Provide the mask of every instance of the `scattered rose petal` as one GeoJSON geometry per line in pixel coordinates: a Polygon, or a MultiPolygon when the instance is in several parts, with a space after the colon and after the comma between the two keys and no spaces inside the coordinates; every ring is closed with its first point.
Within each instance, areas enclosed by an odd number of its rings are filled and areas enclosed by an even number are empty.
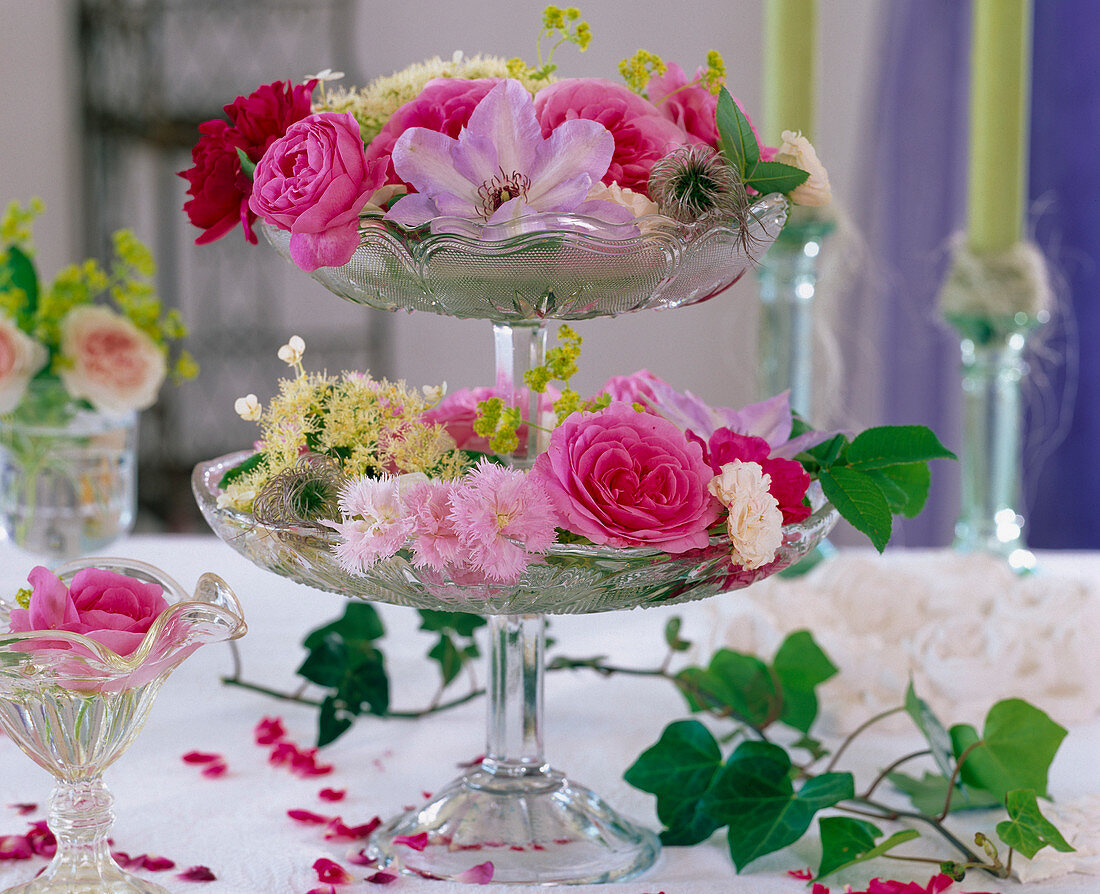
{"type": "Polygon", "coordinates": [[[353,880],[351,874],[336,862],[327,858],[320,858],[314,862],[312,868],[317,872],[318,880],[325,883],[334,884],[345,884],[353,880]]]}
{"type": "Polygon", "coordinates": [[[202,776],[210,778],[217,778],[225,775],[228,771],[228,766],[224,761],[220,761],[212,763],[208,766],[204,767],[201,773],[202,776]]]}
{"type": "Polygon", "coordinates": [[[379,871],[366,878],[366,881],[375,884],[389,884],[397,880],[398,876],[392,872],[384,871],[379,871]]]}
{"type": "Polygon", "coordinates": [[[222,756],[216,753],[211,753],[192,750],[183,755],[182,759],[185,763],[196,764],[210,763],[224,760],[222,756]]]}
{"type": "Polygon", "coordinates": [[[281,719],[277,717],[265,717],[255,726],[254,735],[256,743],[260,745],[270,745],[280,741],[286,737],[286,731],[281,719]]]}
{"type": "Polygon", "coordinates": [[[794,878],[802,880],[810,880],[813,878],[813,874],[811,870],[807,868],[808,869],[789,870],[787,874],[794,878]]]}
{"type": "Polygon", "coordinates": [[[339,816],[329,821],[324,837],[326,840],[353,841],[367,838],[377,828],[381,825],[381,818],[376,816],[364,824],[356,826],[349,826],[343,823],[339,816]]]}
{"type": "Polygon", "coordinates": [[[324,888],[319,887],[311,889],[306,894],[336,894],[336,888],[331,884],[324,888]]]}
{"type": "Polygon", "coordinates": [[[488,884],[492,880],[494,872],[494,865],[491,860],[478,864],[459,874],[455,877],[455,881],[473,884],[483,885],[488,884]]]}
{"type": "Polygon", "coordinates": [[[111,856],[120,867],[125,868],[131,864],[132,859],[127,853],[119,851],[111,851],[111,856]]]}
{"type": "Polygon", "coordinates": [[[56,839],[44,819],[29,824],[32,829],[25,835],[35,853],[41,856],[52,858],[56,852],[56,839]]]}
{"type": "Polygon", "coordinates": [[[197,865],[191,867],[175,876],[183,881],[204,882],[216,881],[216,877],[210,869],[201,865],[197,865]]]}
{"type": "Polygon", "coordinates": [[[143,855],[133,858],[132,863],[141,868],[151,871],[164,871],[175,868],[176,864],[171,859],[156,855],[143,855]]]}
{"type": "Polygon", "coordinates": [[[6,806],[16,811],[20,815],[27,815],[36,811],[39,806],[35,803],[13,803],[6,806]]]}
{"type": "Polygon", "coordinates": [[[422,832],[415,835],[396,836],[393,840],[393,845],[404,845],[418,851],[423,851],[426,847],[428,843],[428,832],[422,832]]]}
{"type": "Polygon", "coordinates": [[[17,835],[0,836],[0,860],[18,860],[29,859],[34,852],[30,842],[26,836],[17,835]]]}
{"type": "Polygon", "coordinates": [[[432,796],[432,792],[424,790],[422,790],[421,794],[424,799],[430,799],[432,796]]]}
{"type": "Polygon", "coordinates": [[[356,851],[349,851],[345,858],[354,865],[361,866],[377,866],[377,859],[369,856],[365,848],[361,848],[356,851]]]}
{"type": "Polygon", "coordinates": [[[482,763],[485,757],[485,754],[480,754],[471,760],[466,762],[461,762],[456,765],[459,769],[467,769],[478,765],[482,763]]]}
{"type": "Polygon", "coordinates": [[[287,811],[287,815],[293,820],[300,823],[309,824],[323,825],[330,822],[330,817],[320,815],[307,810],[297,809],[292,809],[287,811]]]}
{"type": "Polygon", "coordinates": [[[338,790],[330,788],[323,788],[319,793],[319,798],[322,800],[332,802],[343,800],[346,796],[346,789],[342,789],[338,790]]]}

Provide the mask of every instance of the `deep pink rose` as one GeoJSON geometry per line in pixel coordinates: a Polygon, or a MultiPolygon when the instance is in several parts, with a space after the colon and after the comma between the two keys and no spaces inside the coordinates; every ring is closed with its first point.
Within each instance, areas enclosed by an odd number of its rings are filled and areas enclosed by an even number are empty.
{"type": "Polygon", "coordinates": [[[360,136],[359,124],[350,113],[325,113],[310,116],[290,126],[285,135],[272,143],[255,169],[250,208],[267,222],[291,233],[289,247],[292,260],[306,272],[322,266],[341,266],[349,261],[358,245],[358,214],[374,191],[384,182],[385,166],[380,160],[368,164],[360,136]]]}
{"type": "Polygon", "coordinates": [[[548,450],[537,458],[530,474],[544,485],[560,517],[560,525],[597,543],[616,547],[653,546],[672,554],[707,546],[709,527],[718,519],[719,503],[709,493],[706,484],[713,476],[698,444],[692,443],[675,425],[660,417],[635,411],[629,404],[617,402],[595,414],[574,413],[552,433],[548,450]]]}
{"type": "Polygon", "coordinates": [[[192,150],[193,167],[178,174],[188,180],[190,200],[183,207],[193,225],[203,230],[195,244],[205,244],[221,238],[239,222],[248,241],[255,244],[257,239],[252,227],[257,215],[248,207],[253,183],[242,170],[237,150],[242,149],[251,161],[258,162],[272,142],[284,135],[289,125],[309,115],[311,97],[316,81],[312,80],[301,86],[279,81],[262,86],[248,96],[239,96],[224,109],[232,124],[215,118],[199,125],[200,139],[192,150]]]}
{"type": "MultiPolygon", "coordinates": [[[[723,465],[737,460],[759,464],[763,472],[771,477],[769,491],[777,501],[783,516],[783,525],[802,521],[811,514],[811,508],[804,503],[804,498],[811,481],[810,477],[801,464],[793,460],[775,457],[770,457],[771,447],[765,439],[741,434],[724,427],[716,430],[704,447],[704,457],[716,475],[720,473],[723,465]]],[[[690,430],[687,437],[702,445],[702,440],[690,430]]]]}
{"type": "MultiPolygon", "coordinates": [[[[369,162],[384,158],[386,166],[386,184],[403,184],[402,179],[395,173],[390,157],[397,139],[409,128],[422,127],[456,139],[477,105],[500,80],[494,79],[435,78],[429,81],[419,95],[396,110],[366,149],[369,162]]],[[[411,184],[404,185],[411,190],[411,184]]]]}
{"type": "Polygon", "coordinates": [[[615,149],[611,163],[602,181],[607,185],[616,182],[622,187],[646,194],[649,173],[654,163],[675,147],[690,142],[688,135],[650,102],[621,85],[603,79],[580,78],[561,80],[539,91],[535,97],[535,108],[544,137],[566,120],[580,118],[598,121],[611,132],[615,142],[615,149]]]}
{"type": "MultiPolygon", "coordinates": [[[[79,570],[68,587],[45,567],[37,565],[28,576],[32,591],[28,609],[12,609],[10,616],[11,631],[17,633],[44,630],[61,630],[80,634],[105,646],[124,657],[130,656],[139,646],[152,623],[168,606],[161,587],[114,572],[91,568],[79,570]]],[[[68,644],[58,640],[43,640],[39,645],[55,648],[69,648],[68,644]]]]}
{"type": "Polygon", "coordinates": [[[647,89],[649,98],[665,116],[683,129],[693,139],[718,149],[718,135],[716,121],[717,96],[709,91],[702,80],[703,68],[697,71],[695,81],[689,85],[688,77],[677,63],[668,63],[666,73],[650,79],[647,89]]]}
{"type": "MultiPolygon", "coordinates": [[[[472,427],[477,416],[477,406],[479,402],[502,396],[502,389],[482,386],[472,389],[460,389],[449,394],[436,405],[422,414],[422,419],[427,422],[443,425],[454,440],[458,449],[486,453],[494,453],[487,438],[477,435],[472,427]]],[[[561,394],[551,386],[539,399],[540,415],[553,411],[553,404],[561,394]]],[[[525,448],[528,435],[528,426],[521,426],[517,433],[521,448],[525,448]]],[[[523,420],[527,420],[527,389],[521,391],[521,411],[523,420]]]]}

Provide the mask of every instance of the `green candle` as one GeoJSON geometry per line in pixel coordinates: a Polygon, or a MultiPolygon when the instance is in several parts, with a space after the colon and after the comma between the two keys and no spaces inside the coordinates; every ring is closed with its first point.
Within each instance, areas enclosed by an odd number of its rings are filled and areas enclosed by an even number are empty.
{"type": "Polygon", "coordinates": [[[816,0],[767,0],[765,15],[764,124],[762,134],[763,141],[771,145],[779,145],[782,130],[801,131],[808,139],[813,140],[815,52],[816,36],[816,0]]]}
{"type": "Polygon", "coordinates": [[[1032,5],[1031,0],[973,0],[969,160],[968,245],[974,252],[998,252],[1007,250],[1020,241],[1023,232],[1027,171],[1032,5]]]}

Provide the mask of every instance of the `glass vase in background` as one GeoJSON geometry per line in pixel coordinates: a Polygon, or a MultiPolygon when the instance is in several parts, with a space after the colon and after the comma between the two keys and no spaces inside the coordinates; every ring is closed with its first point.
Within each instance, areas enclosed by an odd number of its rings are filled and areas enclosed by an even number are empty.
{"type": "Polygon", "coordinates": [[[0,417],[0,536],[29,553],[54,562],[99,551],[131,531],[136,515],[136,447],[137,413],[108,414],[91,409],[82,402],[73,400],[58,380],[32,381],[20,404],[11,412],[0,417]]]}
{"type": "MultiPolygon", "coordinates": [[[[103,773],[132,743],[143,726],[159,690],[171,671],[202,645],[241,637],[246,631],[239,602],[225,582],[212,573],[201,576],[193,598],[161,570],[137,561],[121,559],[82,559],[59,566],[55,573],[67,585],[82,568],[94,567],[159,585],[170,605],[154,621],[133,653],[124,657],[91,638],[66,631],[0,632],[0,727],[24,753],[55,777],[56,784],[49,802],[48,825],[57,840],[57,850],[50,864],[35,879],[8,889],[2,894],[165,894],[165,888],[121,870],[109,851],[114,799],[103,782],[103,773]]],[[[7,630],[13,605],[0,599],[0,629],[7,630]]]]}

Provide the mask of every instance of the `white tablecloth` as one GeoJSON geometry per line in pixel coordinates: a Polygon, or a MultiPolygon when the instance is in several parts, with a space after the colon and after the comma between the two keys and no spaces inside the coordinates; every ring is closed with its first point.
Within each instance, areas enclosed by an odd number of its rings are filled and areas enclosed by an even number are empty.
{"type": "MultiPolygon", "coordinates": [[[[348,845],[325,841],[320,827],[299,825],[286,816],[295,807],[342,818],[350,825],[393,814],[458,774],[456,765],[483,752],[484,701],[416,721],[364,719],[321,755],[336,768],[330,776],[302,779],[267,763],[267,750],[253,743],[253,729],[262,716],[280,716],[296,743],[313,744],[316,712],[218,683],[231,666],[229,649],[220,645],[199,650],[166,683],[146,727],[135,744],[106,775],[116,799],[115,847],[123,852],[166,855],[180,867],[207,865],[218,878],[207,885],[180,881],[174,871],[148,874],[171,891],[247,894],[302,894],[320,885],[311,864],[321,856],[337,860],[361,880],[337,890],[351,892],[380,889],[362,880],[369,872],[345,861],[348,845]],[[207,778],[180,757],[191,750],[221,753],[230,767],[224,777],[207,778]],[[347,799],[331,804],[317,797],[321,788],[347,789],[347,799]]],[[[669,722],[687,716],[680,696],[667,683],[621,676],[599,678],[589,672],[559,672],[547,676],[546,729],[547,756],[559,768],[595,790],[625,814],[657,828],[652,798],[622,781],[623,772],[669,722]]],[[[218,572],[239,593],[250,631],[240,644],[246,677],[282,689],[294,689],[304,633],[342,612],[342,598],[308,589],[255,568],[213,537],[148,536],[131,538],[114,547],[111,554],[151,561],[191,589],[202,571],[218,572]]],[[[724,891],[797,894],[808,889],[786,871],[816,865],[818,855],[812,835],[791,849],[762,859],[737,877],[720,834],[703,846],[665,849],[657,866],[638,879],[614,885],[575,888],[579,892],[614,889],[635,894],[709,894],[724,891]]],[[[674,608],[552,620],[553,652],[575,656],[606,654],[623,665],[654,666],[663,654],[662,627],[673,614],[682,615],[687,638],[706,639],[716,627],[713,601],[674,608]]],[[[437,668],[422,657],[433,641],[417,631],[414,611],[382,606],[387,633],[384,643],[396,709],[425,706],[437,686],[437,668]]],[[[0,835],[24,832],[28,820],[41,819],[52,780],[5,739],[0,737],[0,835]],[[23,817],[7,805],[29,802],[41,805],[35,814],[23,817]]],[[[1095,716],[1074,722],[1052,770],[1051,792],[1062,801],[1100,795],[1100,723],[1095,716]]],[[[880,766],[920,744],[904,729],[891,729],[862,738],[843,765],[867,782],[880,766]]],[[[972,876],[962,890],[1057,894],[1100,890],[1100,878],[1074,874],[1027,886],[972,876]]],[[[927,880],[933,867],[880,861],[863,870],[829,881],[834,891],[864,884],[869,875],[927,880]]],[[[1100,555],[1042,555],[1041,563],[1062,573],[1100,584],[1100,555]]],[[[29,561],[0,544],[0,590],[9,595],[25,581],[29,561]]],[[[0,888],[27,879],[45,863],[38,859],[0,862],[0,888]]],[[[436,892],[476,890],[469,886],[404,878],[384,890],[436,892]]],[[[1044,665],[1060,658],[1036,642],[1036,660],[1044,665]]],[[[979,724],[982,717],[946,718],[979,724]]]]}

